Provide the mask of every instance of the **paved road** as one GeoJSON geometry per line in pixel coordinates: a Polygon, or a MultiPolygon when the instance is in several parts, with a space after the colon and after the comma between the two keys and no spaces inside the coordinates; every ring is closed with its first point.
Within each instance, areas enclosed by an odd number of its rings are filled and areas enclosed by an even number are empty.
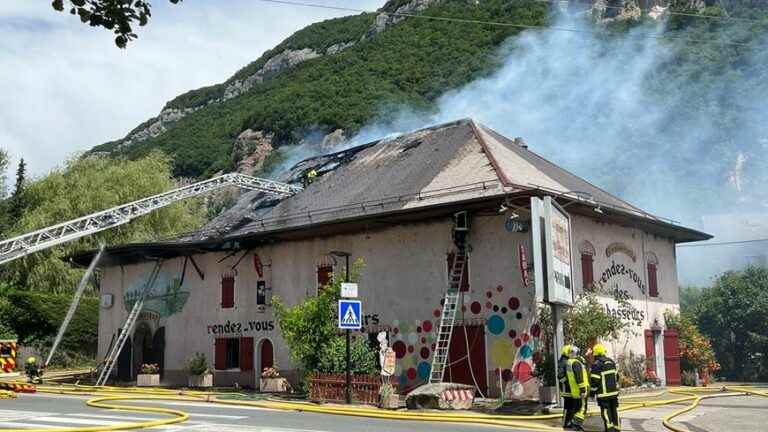
{"type": "MultiPolygon", "coordinates": [[[[148,430],[180,431],[251,432],[360,432],[365,431],[388,432],[432,432],[436,430],[454,432],[498,431],[499,428],[468,425],[451,425],[422,422],[371,419],[307,413],[288,412],[258,408],[228,406],[189,402],[166,402],[153,401],[145,403],[154,406],[161,405],[190,413],[191,419],[183,423],[153,428],[148,430]]],[[[87,397],[34,394],[36,395],[22,395],[16,400],[0,400],[0,429],[15,428],[46,428],[109,425],[131,421],[138,421],[168,417],[146,413],[127,413],[87,407],[84,403],[87,397]]],[[[121,404],[145,404],[131,401],[127,402],[114,402],[121,404]]],[[[515,431],[506,427],[504,431],[515,431]]]]}
{"type": "MultiPolygon", "coordinates": [[[[150,401],[148,405],[162,405],[190,413],[191,417],[187,422],[150,429],[167,431],[264,432],[358,432],[365,431],[388,432],[432,432],[438,430],[442,432],[497,431],[501,428],[466,425],[457,425],[372,419],[305,413],[289,412],[257,408],[205,404],[190,402],[166,402],[150,401]]],[[[88,397],[33,394],[21,396],[14,400],[0,400],[0,429],[17,428],[53,428],[106,425],[147,420],[167,417],[146,413],[128,413],[87,407],[84,402],[88,397]]],[[[766,430],[764,413],[768,412],[768,399],[764,398],[740,396],[704,400],[696,410],[678,417],[676,422],[686,427],[692,432],[747,431],[766,430]]],[[[664,407],[631,411],[622,414],[622,431],[627,432],[666,432],[659,418],[685,405],[673,405],[664,407]]],[[[599,431],[603,428],[598,416],[588,419],[588,430],[599,431]]],[[[141,402],[116,402],[123,404],[145,404],[141,402]]],[[[516,429],[502,428],[507,432],[516,429]]]]}

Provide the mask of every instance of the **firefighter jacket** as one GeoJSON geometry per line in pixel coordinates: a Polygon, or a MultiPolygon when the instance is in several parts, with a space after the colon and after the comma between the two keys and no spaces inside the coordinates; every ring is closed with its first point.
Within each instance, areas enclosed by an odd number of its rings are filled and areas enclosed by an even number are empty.
{"type": "Polygon", "coordinates": [[[595,363],[591,366],[590,381],[591,392],[595,394],[597,399],[617,398],[619,393],[618,384],[618,375],[615,362],[611,358],[604,356],[600,356],[595,358],[595,363]]]}
{"type": "Polygon", "coordinates": [[[588,395],[589,379],[588,374],[585,366],[578,358],[569,358],[562,356],[558,362],[558,378],[561,396],[568,398],[584,398],[588,395]]]}

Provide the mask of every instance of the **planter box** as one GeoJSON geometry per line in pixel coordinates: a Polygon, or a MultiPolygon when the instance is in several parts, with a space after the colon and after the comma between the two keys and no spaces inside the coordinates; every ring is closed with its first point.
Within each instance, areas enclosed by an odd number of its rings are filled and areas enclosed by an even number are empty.
{"type": "Polygon", "coordinates": [[[261,378],[259,384],[261,392],[275,393],[286,392],[289,390],[289,384],[287,378],[261,378]]]}
{"type": "Polygon", "coordinates": [[[206,374],[204,375],[190,375],[188,378],[188,386],[198,388],[213,387],[213,374],[206,374]]]}
{"type": "Polygon", "coordinates": [[[555,386],[543,386],[539,388],[539,399],[541,403],[546,404],[552,404],[557,403],[557,391],[555,386]]]}
{"type": "Polygon", "coordinates": [[[398,409],[400,401],[399,399],[399,395],[395,393],[390,395],[387,397],[381,397],[381,408],[386,409],[398,409]]]}
{"type": "Polygon", "coordinates": [[[160,386],[160,374],[137,374],[137,387],[143,387],[160,386]]]}

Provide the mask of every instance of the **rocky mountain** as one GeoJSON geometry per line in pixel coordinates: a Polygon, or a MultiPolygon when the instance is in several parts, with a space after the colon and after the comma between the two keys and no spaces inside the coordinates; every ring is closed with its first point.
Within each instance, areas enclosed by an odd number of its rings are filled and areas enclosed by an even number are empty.
{"type": "MultiPolygon", "coordinates": [[[[669,10],[667,2],[639,0],[575,0],[571,2],[545,2],[538,0],[390,0],[379,12],[337,18],[313,24],[297,32],[222,83],[190,91],[168,102],[159,114],[136,127],[124,138],[97,146],[91,152],[138,157],[159,148],[174,158],[176,176],[205,177],[218,172],[236,170],[249,174],[266,172],[280,159],[274,150],[286,145],[308,143],[324,148],[330,148],[348,138],[374,119],[386,119],[392,107],[407,106],[415,110],[431,110],[438,96],[492,72],[502,63],[498,48],[511,36],[522,31],[521,27],[481,25],[460,25],[450,22],[407,17],[401,14],[421,14],[470,20],[514,23],[524,26],[547,26],[553,9],[581,7],[602,23],[622,28],[635,21],[657,19],[669,10]]],[[[709,13],[709,0],[672,0],[671,8],[696,13],[709,13]]]]}

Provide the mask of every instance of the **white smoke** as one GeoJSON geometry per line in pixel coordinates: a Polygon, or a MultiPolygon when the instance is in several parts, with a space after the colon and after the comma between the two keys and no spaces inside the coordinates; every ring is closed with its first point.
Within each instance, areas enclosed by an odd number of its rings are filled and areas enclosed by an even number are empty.
{"type": "MultiPolygon", "coordinates": [[[[441,97],[434,113],[418,113],[406,108],[362,129],[350,142],[356,144],[442,122],[471,117],[505,135],[522,136],[535,152],[645,209],[716,235],[716,240],[739,240],[761,234],[740,229],[738,218],[720,217],[715,225],[707,214],[737,214],[745,211],[768,216],[767,138],[768,86],[755,86],[755,76],[768,58],[753,58],[740,77],[724,76],[713,83],[688,75],[662,82],[658,71],[686,42],[652,37],[662,35],[660,24],[642,26],[623,35],[590,34],[594,26],[564,15],[555,27],[574,28],[581,32],[551,31],[528,31],[511,39],[501,51],[503,66],[495,73],[441,97]],[[725,135],[715,118],[725,112],[717,104],[719,93],[740,92],[742,111],[734,132],[725,135]],[[696,101],[694,97],[711,102],[711,106],[682,116],[681,109],[696,101]],[[651,90],[664,87],[674,89],[661,95],[651,90]]],[[[680,283],[707,283],[713,275],[733,267],[740,257],[756,254],[748,248],[766,248],[767,244],[739,247],[679,248],[680,283]]],[[[737,48],[723,45],[718,49],[733,50],[737,48]]],[[[768,237],[768,226],[762,236],[768,237]]]]}

